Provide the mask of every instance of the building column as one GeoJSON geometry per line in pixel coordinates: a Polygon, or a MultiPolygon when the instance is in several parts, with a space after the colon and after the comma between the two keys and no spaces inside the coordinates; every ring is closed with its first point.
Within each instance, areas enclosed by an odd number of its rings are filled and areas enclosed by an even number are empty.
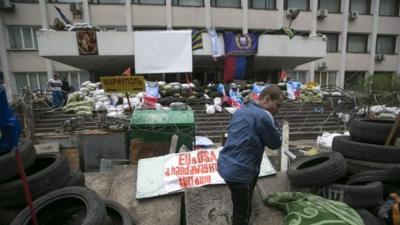
{"type": "MultiPolygon", "coordinates": [[[[39,6],[41,18],[41,21],[42,29],[48,29],[49,27],[48,17],[47,6],[46,0],[39,0],[39,6]]],[[[52,61],[44,58],[45,62],[47,75],[48,79],[49,79],[53,78],[54,72],[54,66],[52,61]]]]}
{"type": "Polygon", "coordinates": [[[205,26],[207,29],[211,27],[211,0],[204,0],[205,14],[205,26]]]}
{"type": "Polygon", "coordinates": [[[16,99],[13,94],[17,94],[16,82],[11,72],[9,67],[9,63],[7,51],[6,34],[5,30],[6,28],[3,23],[3,15],[0,11],[0,62],[2,66],[2,70],[4,78],[6,92],[9,103],[10,102],[16,99]]]}
{"type": "Polygon", "coordinates": [[[399,32],[397,39],[397,51],[396,51],[398,55],[397,71],[396,72],[399,79],[400,79],[400,34],[399,32]]]}
{"type": "Polygon", "coordinates": [[[172,29],[172,0],[166,0],[166,20],[167,28],[168,30],[172,29]]]}
{"type": "MultiPolygon", "coordinates": [[[[318,4],[318,0],[311,0],[311,7],[313,18],[311,26],[310,36],[315,36],[317,32],[317,20],[318,4]]],[[[314,61],[313,60],[310,64],[309,79],[309,81],[314,81],[315,73],[315,66],[316,62],[314,61]]]]}
{"type": "Polygon", "coordinates": [[[280,20],[279,18],[277,24],[276,30],[277,29],[281,29],[283,26],[284,22],[286,18],[284,14],[284,0],[276,0],[276,7],[278,11],[280,20]]]}
{"type": "Polygon", "coordinates": [[[88,23],[89,25],[91,24],[90,13],[88,0],[82,0],[83,12],[83,16],[84,22],[88,23]]]}
{"type": "Polygon", "coordinates": [[[341,34],[342,39],[341,44],[341,57],[340,64],[339,73],[337,77],[337,85],[342,88],[344,88],[345,71],[346,67],[346,62],[347,42],[348,22],[349,1],[350,2],[349,0],[344,0],[343,3],[344,3],[343,10],[343,28],[341,34]]]}
{"type": "Polygon", "coordinates": [[[132,32],[133,30],[132,17],[132,13],[131,0],[125,0],[126,19],[127,30],[128,32],[132,32]]]}
{"type": "Polygon", "coordinates": [[[376,45],[377,39],[378,26],[379,18],[379,10],[380,0],[374,0],[373,4],[374,4],[373,10],[374,8],[373,15],[373,27],[371,35],[370,50],[369,69],[367,75],[368,76],[372,76],[374,72],[375,66],[376,45]]]}
{"type": "Polygon", "coordinates": [[[248,0],[241,0],[242,12],[242,32],[243,34],[247,34],[248,32],[248,0]]]}

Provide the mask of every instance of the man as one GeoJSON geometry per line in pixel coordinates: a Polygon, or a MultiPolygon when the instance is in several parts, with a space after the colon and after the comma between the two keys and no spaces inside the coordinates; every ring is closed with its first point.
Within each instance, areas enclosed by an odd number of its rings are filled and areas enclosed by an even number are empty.
{"type": "Polygon", "coordinates": [[[52,94],[53,108],[57,108],[62,106],[63,102],[63,93],[61,88],[62,86],[62,82],[58,74],[54,74],[54,79],[50,79],[48,82],[48,84],[52,91],[52,94]]]}
{"type": "Polygon", "coordinates": [[[252,196],[257,180],[260,171],[260,167],[265,146],[271,149],[276,149],[281,147],[281,131],[273,117],[273,115],[277,114],[283,102],[283,93],[277,85],[270,85],[262,90],[257,102],[251,102],[235,112],[232,117],[228,131],[228,137],[224,146],[219,155],[218,164],[218,172],[228,185],[231,192],[233,207],[232,225],[248,225],[251,214],[251,202],[252,196]]]}

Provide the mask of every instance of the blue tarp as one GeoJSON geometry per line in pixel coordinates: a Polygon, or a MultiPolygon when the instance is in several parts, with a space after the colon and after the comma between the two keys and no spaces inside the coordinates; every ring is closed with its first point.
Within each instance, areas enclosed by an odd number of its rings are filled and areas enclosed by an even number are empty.
{"type": "Polygon", "coordinates": [[[10,151],[14,147],[18,145],[18,141],[21,133],[21,129],[20,124],[15,115],[10,108],[8,104],[7,98],[5,92],[5,90],[0,88],[0,129],[1,133],[0,142],[0,155],[10,151]]]}

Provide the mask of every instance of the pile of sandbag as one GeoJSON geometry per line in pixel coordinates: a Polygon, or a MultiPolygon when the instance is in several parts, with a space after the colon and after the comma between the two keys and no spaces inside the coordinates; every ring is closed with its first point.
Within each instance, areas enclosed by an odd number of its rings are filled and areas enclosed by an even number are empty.
{"type": "Polygon", "coordinates": [[[68,99],[67,103],[63,108],[64,112],[67,113],[73,113],[77,115],[78,116],[92,116],[93,114],[92,110],[93,110],[94,103],[92,98],[85,96],[83,92],[79,91],[77,91],[68,95],[68,99]]]}

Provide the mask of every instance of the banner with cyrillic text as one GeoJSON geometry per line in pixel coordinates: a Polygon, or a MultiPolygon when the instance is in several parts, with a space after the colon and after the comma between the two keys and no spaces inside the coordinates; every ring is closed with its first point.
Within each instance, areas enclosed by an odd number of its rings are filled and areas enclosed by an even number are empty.
{"type": "MultiPolygon", "coordinates": [[[[222,148],[216,149],[206,149],[180,153],[176,153],[158,157],[140,159],[138,166],[138,173],[136,185],[136,198],[139,199],[160,196],[183,191],[183,189],[203,186],[207,185],[224,184],[224,180],[219,176],[217,164],[219,153],[222,148]]],[[[260,170],[260,177],[276,174],[276,172],[265,153],[264,152],[260,170]]]]}

